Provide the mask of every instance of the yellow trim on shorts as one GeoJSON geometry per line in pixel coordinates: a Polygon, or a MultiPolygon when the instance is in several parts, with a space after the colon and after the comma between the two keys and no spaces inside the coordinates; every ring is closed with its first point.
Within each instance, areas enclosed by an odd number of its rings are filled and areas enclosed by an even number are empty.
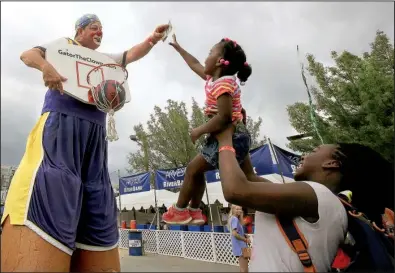
{"type": "Polygon", "coordinates": [[[30,133],[27,140],[26,149],[23,157],[18,168],[15,173],[10,184],[10,187],[6,199],[3,215],[1,221],[2,225],[7,216],[10,216],[10,223],[14,225],[24,225],[26,222],[29,205],[37,171],[42,163],[44,153],[43,144],[42,146],[44,128],[48,117],[50,113],[48,112],[42,115],[30,133]]]}

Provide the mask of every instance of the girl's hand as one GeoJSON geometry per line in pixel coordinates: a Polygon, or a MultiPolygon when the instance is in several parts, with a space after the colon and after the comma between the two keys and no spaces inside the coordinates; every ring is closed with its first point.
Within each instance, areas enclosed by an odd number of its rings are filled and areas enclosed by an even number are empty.
{"type": "Polygon", "coordinates": [[[180,46],[178,42],[177,43],[176,35],[174,34],[172,35],[173,41],[174,42],[169,42],[169,46],[170,45],[177,50],[178,48],[179,50],[180,46]]]}
{"type": "Polygon", "coordinates": [[[194,130],[193,128],[190,134],[190,137],[193,144],[197,143],[196,142],[201,136],[202,135],[196,127],[194,130]]]}

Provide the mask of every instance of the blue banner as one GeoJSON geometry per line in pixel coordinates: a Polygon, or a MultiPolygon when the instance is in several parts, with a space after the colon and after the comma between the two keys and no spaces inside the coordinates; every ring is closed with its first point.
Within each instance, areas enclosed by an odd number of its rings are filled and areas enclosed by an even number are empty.
{"type": "MultiPolygon", "coordinates": [[[[279,173],[277,164],[272,159],[269,145],[267,144],[250,151],[251,162],[255,173],[260,176],[275,173],[279,173]]],[[[180,188],[183,182],[185,173],[185,166],[180,168],[161,170],[157,170],[155,177],[156,189],[160,190],[163,189],[180,188]]],[[[293,177],[292,173],[295,168],[299,164],[300,156],[284,150],[274,145],[273,148],[276,149],[277,155],[281,169],[284,175],[288,177],[293,177]]],[[[207,183],[212,183],[220,181],[220,177],[219,170],[213,170],[205,173],[207,183]]]]}
{"type": "Polygon", "coordinates": [[[142,173],[120,178],[119,181],[119,189],[120,195],[130,194],[135,193],[141,192],[150,191],[150,173],[148,172],[144,172],[146,173],[142,173]]]}
{"type": "Polygon", "coordinates": [[[185,171],[186,167],[182,167],[180,168],[171,169],[163,170],[157,170],[156,172],[155,179],[156,189],[161,190],[163,189],[180,188],[184,180],[185,171]]]}
{"type": "Polygon", "coordinates": [[[301,159],[301,156],[287,151],[278,147],[275,145],[273,145],[274,152],[276,153],[278,161],[278,165],[276,167],[276,173],[280,174],[280,170],[282,172],[284,176],[288,177],[293,178],[293,173],[296,169],[301,159]]]}
{"type": "Polygon", "coordinates": [[[266,175],[274,173],[273,172],[273,167],[274,161],[273,163],[269,145],[267,144],[266,144],[262,146],[255,149],[250,152],[250,155],[253,167],[256,174],[260,176],[262,175],[266,175]]]}
{"type": "Polygon", "coordinates": [[[220,181],[220,177],[219,170],[211,170],[213,171],[209,171],[205,173],[205,175],[207,183],[211,183],[220,181]]]}
{"type": "MultiPolygon", "coordinates": [[[[267,144],[250,151],[250,155],[253,168],[255,173],[260,176],[270,174],[274,172],[273,169],[273,164],[270,151],[269,144],[268,146],[267,144]]],[[[215,170],[207,172],[206,173],[206,179],[207,183],[211,183],[220,181],[220,179],[219,170],[215,170]]]]}

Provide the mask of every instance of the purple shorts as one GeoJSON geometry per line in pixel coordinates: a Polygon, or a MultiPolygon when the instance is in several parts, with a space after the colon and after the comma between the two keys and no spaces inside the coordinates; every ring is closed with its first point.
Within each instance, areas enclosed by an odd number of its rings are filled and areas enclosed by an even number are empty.
{"type": "Polygon", "coordinates": [[[119,234],[117,224],[117,207],[107,168],[107,143],[105,139],[106,131],[103,126],[84,119],[56,112],[48,112],[43,114],[29,136],[24,156],[12,180],[7,198],[2,223],[9,215],[11,224],[27,226],[47,241],[70,255],[77,248],[94,251],[104,251],[112,249],[118,246],[119,234]]]}

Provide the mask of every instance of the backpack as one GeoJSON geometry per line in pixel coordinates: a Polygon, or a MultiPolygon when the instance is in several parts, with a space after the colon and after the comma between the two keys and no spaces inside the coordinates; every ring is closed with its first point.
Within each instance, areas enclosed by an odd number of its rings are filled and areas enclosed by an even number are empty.
{"type": "MultiPolygon", "coordinates": [[[[376,224],[371,222],[366,216],[350,204],[339,197],[347,212],[348,218],[348,231],[345,237],[344,243],[340,245],[335,258],[332,264],[331,272],[394,272],[394,244],[393,233],[389,234],[387,230],[378,228],[376,224]]],[[[304,272],[317,272],[308,251],[308,243],[298,228],[294,220],[286,217],[281,217],[277,216],[277,223],[285,239],[290,247],[298,256],[304,268],[304,272]]]]}

